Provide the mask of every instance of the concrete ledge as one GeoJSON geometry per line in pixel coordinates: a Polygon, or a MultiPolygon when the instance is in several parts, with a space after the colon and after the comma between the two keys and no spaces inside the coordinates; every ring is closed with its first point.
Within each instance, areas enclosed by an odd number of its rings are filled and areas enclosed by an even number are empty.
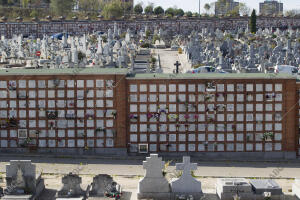
{"type": "Polygon", "coordinates": [[[224,159],[229,160],[259,160],[274,160],[279,159],[277,160],[284,159],[297,159],[296,152],[176,152],[172,153],[168,152],[161,152],[160,151],[159,156],[168,157],[175,157],[190,156],[194,158],[205,159],[213,159],[220,160],[224,159]]]}
{"type": "Polygon", "coordinates": [[[30,151],[29,149],[25,148],[0,148],[0,153],[30,153],[45,154],[49,155],[49,153],[55,155],[101,155],[105,155],[114,156],[112,155],[119,156],[127,156],[127,149],[125,148],[91,148],[86,150],[82,148],[38,148],[38,149],[34,151],[30,151]]]}

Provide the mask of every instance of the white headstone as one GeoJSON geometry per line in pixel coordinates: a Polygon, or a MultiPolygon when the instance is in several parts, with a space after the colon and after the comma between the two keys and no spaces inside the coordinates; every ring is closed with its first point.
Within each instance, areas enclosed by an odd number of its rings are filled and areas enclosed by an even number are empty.
{"type": "Polygon", "coordinates": [[[146,169],[146,173],[144,178],[140,180],[138,189],[138,193],[137,195],[138,199],[152,199],[163,200],[170,199],[170,187],[168,182],[166,179],[163,175],[162,171],[164,167],[164,163],[162,160],[162,158],[158,157],[158,154],[151,154],[149,158],[148,156],[144,162],[143,160],[143,168],[146,169]]]}
{"type": "Polygon", "coordinates": [[[197,164],[195,163],[190,163],[190,157],[188,156],[184,156],[183,159],[183,163],[177,163],[176,166],[176,170],[178,170],[182,171],[182,176],[173,180],[172,180],[171,184],[172,192],[176,195],[192,195],[195,199],[199,199],[202,195],[201,182],[197,181],[193,176],[192,178],[191,171],[197,170],[197,164]]]}

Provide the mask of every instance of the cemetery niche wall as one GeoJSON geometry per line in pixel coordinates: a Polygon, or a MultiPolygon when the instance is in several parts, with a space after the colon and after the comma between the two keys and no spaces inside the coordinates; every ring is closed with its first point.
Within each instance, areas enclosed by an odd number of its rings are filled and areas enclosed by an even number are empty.
{"type": "Polygon", "coordinates": [[[125,142],[123,141],[126,133],[120,124],[125,124],[124,103],[116,103],[117,99],[124,98],[124,75],[117,71],[110,73],[101,72],[98,76],[96,70],[89,73],[85,70],[78,71],[76,75],[72,70],[55,70],[50,73],[41,74],[34,72],[25,76],[12,75],[0,76],[0,104],[1,132],[0,146],[1,151],[19,151],[24,152],[33,151],[37,152],[70,153],[84,153],[91,154],[95,153],[108,154],[126,154],[125,142]],[[120,84],[118,88],[114,86],[118,80],[120,84]],[[13,83],[14,87],[7,87],[13,83]]]}
{"type": "Polygon", "coordinates": [[[200,75],[192,75],[180,76],[180,78],[168,77],[168,75],[161,75],[149,76],[137,75],[133,78],[128,78],[129,103],[128,107],[129,127],[128,125],[129,150],[130,154],[154,152],[159,152],[163,155],[173,152],[198,156],[203,155],[230,157],[234,155],[240,155],[269,158],[274,157],[295,157],[297,142],[294,128],[295,122],[291,117],[296,111],[292,109],[288,114],[284,111],[296,104],[295,87],[295,82],[279,76],[272,80],[267,75],[263,75],[264,78],[259,78],[255,75],[245,75],[242,79],[237,76],[225,75],[216,76],[207,74],[200,75]],[[283,118],[284,114],[291,115],[283,118]],[[288,95],[287,90],[292,91],[288,95]]]}
{"type": "Polygon", "coordinates": [[[134,155],[148,153],[175,154],[189,154],[197,156],[224,156],[229,158],[233,156],[271,158],[295,158],[300,148],[298,127],[299,121],[297,107],[299,85],[296,81],[295,77],[284,74],[278,74],[274,77],[267,74],[185,74],[168,76],[168,74],[140,74],[130,77],[125,69],[84,69],[76,74],[70,69],[32,70],[13,70],[0,72],[0,152],[25,152],[34,151],[39,152],[134,155]]]}

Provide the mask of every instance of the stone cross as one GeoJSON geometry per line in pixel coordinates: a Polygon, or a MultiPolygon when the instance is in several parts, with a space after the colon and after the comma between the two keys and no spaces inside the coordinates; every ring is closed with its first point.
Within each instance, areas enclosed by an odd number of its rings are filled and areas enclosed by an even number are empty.
{"type": "Polygon", "coordinates": [[[176,74],[180,73],[179,72],[179,66],[181,65],[177,60],[176,63],[173,65],[176,66],[176,74]]]}
{"type": "Polygon", "coordinates": [[[146,173],[145,177],[158,178],[163,177],[162,170],[164,167],[164,162],[163,162],[161,157],[158,157],[158,154],[151,154],[150,157],[147,157],[145,162],[144,160],[143,162],[143,168],[146,169],[146,173]]]}
{"type": "Polygon", "coordinates": [[[177,163],[176,166],[176,170],[181,170],[183,171],[182,176],[188,176],[192,174],[190,172],[197,169],[197,164],[195,163],[190,163],[190,157],[186,156],[184,156],[183,159],[183,163],[177,163]]]}

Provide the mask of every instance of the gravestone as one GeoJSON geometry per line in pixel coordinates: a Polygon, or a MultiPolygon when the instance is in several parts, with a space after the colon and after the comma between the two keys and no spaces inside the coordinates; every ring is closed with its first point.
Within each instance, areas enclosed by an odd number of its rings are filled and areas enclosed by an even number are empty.
{"type": "Polygon", "coordinates": [[[137,196],[138,199],[146,199],[163,200],[170,199],[170,186],[168,182],[164,176],[163,175],[162,171],[164,167],[164,163],[161,158],[158,157],[158,154],[151,154],[149,158],[148,156],[144,162],[143,160],[143,167],[146,171],[145,177],[139,181],[138,191],[137,196]]]}
{"type": "Polygon", "coordinates": [[[270,195],[271,199],[278,200],[282,199],[283,195],[282,189],[274,180],[268,179],[270,180],[250,180],[250,184],[252,185],[252,189],[256,197],[254,198],[257,200],[264,200],[266,196],[270,195]]]}
{"type": "Polygon", "coordinates": [[[292,189],[293,195],[295,195],[299,200],[300,198],[300,179],[295,179],[295,183],[293,184],[292,189]]]}
{"type": "Polygon", "coordinates": [[[117,184],[110,175],[104,174],[99,174],[93,178],[92,189],[89,196],[93,197],[95,196],[99,197],[103,197],[107,195],[108,194],[114,193],[115,194],[121,194],[121,189],[120,185],[117,184]]]}
{"type": "Polygon", "coordinates": [[[216,192],[220,200],[231,200],[235,197],[233,196],[239,196],[241,199],[246,200],[252,200],[254,199],[254,195],[252,192],[252,188],[248,181],[246,179],[242,178],[221,178],[217,180],[216,187],[216,192]]]}
{"type": "Polygon", "coordinates": [[[76,174],[69,173],[69,174],[63,177],[62,180],[63,186],[61,190],[57,192],[57,199],[70,198],[83,198],[85,194],[80,185],[82,182],[82,178],[80,177],[76,174]]]}
{"type": "Polygon", "coordinates": [[[36,176],[36,166],[32,164],[30,160],[11,160],[9,165],[8,163],[6,166],[6,189],[4,193],[5,195],[2,199],[6,200],[13,199],[20,199],[24,200],[29,199],[37,199],[44,189],[45,188],[44,184],[44,180],[42,179],[40,174],[37,179],[36,176]]]}
{"type": "Polygon", "coordinates": [[[191,171],[198,169],[197,168],[197,164],[195,163],[190,163],[190,157],[186,156],[184,157],[183,158],[183,163],[177,163],[176,166],[176,170],[178,170],[182,171],[182,174],[180,178],[175,178],[177,179],[172,180],[171,184],[172,194],[175,195],[183,195],[188,196],[192,195],[195,199],[199,199],[203,195],[201,187],[201,182],[197,181],[193,176],[192,178],[191,171]]]}

